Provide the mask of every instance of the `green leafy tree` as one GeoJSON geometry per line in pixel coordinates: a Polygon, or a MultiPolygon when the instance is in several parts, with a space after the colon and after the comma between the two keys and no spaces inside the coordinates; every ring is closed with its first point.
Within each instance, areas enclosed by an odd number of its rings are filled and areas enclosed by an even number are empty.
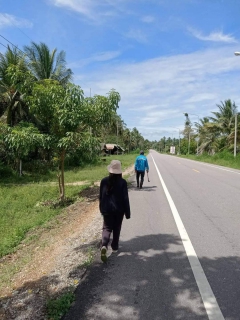
{"type": "Polygon", "coordinates": [[[37,128],[32,125],[34,124],[21,122],[13,128],[9,127],[3,133],[3,139],[6,149],[10,150],[10,151],[16,160],[19,171],[20,177],[22,174],[22,160],[28,156],[30,152],[34,150],[37,147],[41,146],[47,148],[47,141],[46,136],[40,133],[37,128]]]}
{"type": "Polygon", "coordinates": [[[96,143],[94,136],[89,130],[90,126],[94,132],[102,126],[104,122],[110,120],[111,116],[116,112],[120,98],[119,94],[113,90],[110,91],[107,97],[99,96],[94,96],[91,100],[85,99],[82,89],[78,86],[70,84],[63,87],[58,82],[50,81],[45,81],[35,84],[32,91],[32,95],[29,100],[33,111],[41,121],[47,125],[49,134],[51,135],[53,143],[52,146],[59,158],[59,170],[58,179],[59,183],[60,199],[64,201],[65,195],[64,170],[64,163],[67,152],[79,148],[84,145],[88,140],[90,144],[96,143]]]}

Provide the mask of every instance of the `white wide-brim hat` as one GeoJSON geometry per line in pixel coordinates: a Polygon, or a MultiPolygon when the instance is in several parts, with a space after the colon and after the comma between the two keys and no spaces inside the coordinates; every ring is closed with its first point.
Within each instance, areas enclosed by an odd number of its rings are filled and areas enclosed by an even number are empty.
{"type": "Polygon", "coordinates": [[[122,172],[121,166],[121,162],[118,160],[112,160],[110,164],[110,165],[107,166],[107,168],[109,172],[110,173],[117,174],[121,174],[122,172]]]}

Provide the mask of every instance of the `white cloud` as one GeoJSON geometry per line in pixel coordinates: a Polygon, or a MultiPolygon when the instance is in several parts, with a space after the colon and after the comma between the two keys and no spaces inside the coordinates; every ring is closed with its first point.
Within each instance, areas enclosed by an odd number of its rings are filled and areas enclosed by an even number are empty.
{"type": "Polygon", "coordinates": [[[199,93],[201,94],[196,94],[192,97],[189,98],[185,100],[185,103],[194,103],[199,102],[206,101],[214,99],[216,99],[216,95],[212,93],[199,93]]]}
{"type": "Polygon", "coordinates": [[[74,62],[73,62],[67,66],[70,68],[79,68],[90,64],[94,62],[100,62],[112,60],[117,57],[121,55],[121,52],[119,51],[107,51],[105,52],[101,52],[91,56],[91,57],[74,62]]]}
{"type": "Polygon", "coordinates": [[[56,6],[61,7],[65,7],[72,10],[80,13],[87,16],[89,18],[93,18],[93,13],[95,5],[95,1],[91,0],[49,0],[56,6]]]}
{"type": "Polygon", "coordinates": [[[236,43],[237,41],[232,35],[228,34],[223,34],[223,33],[219,31],[220,32],[213,32],[208,35],[204,35],[200,32],[194,29],[189,28],[189,30],[192,34],[195,37],[200,40],[205,41],[219,42],[232,43],[236,43]]]}
{"type": "Polygon", "coordinates": [[[139,29],[132,29],[125,34],[125,35],[128,39],[129,38],[136,40],[136,41],[141,43],[145,43],[147,42],[147,38],[145,33],[139,29]]]}
{"type": "Polygon", "coordinates": [[[76,12],[82,15],[86,18],[93,23],[100,24],[104,23],[108,18],[117,17],[123,17],[126,15],[136,15],[136,11],[131,11],[126,4],[132,0],[117,0],[119,1],[113,0],[47,0],[52,4],[58,7],[62,7],[76,12]]]}
{"type": "Polygon", "coordinates": [[[115,2],[114,2],[107,0],[100,0],[102,1],[94,0],[48,0],[54,5],[58,7],[63,7],[81,14],[87,18],[91,20],[96,23],[102,23],[106,17],[110,17],[115,16],[118,9],[116,6],[115,2]]]}
{"type": "MultiPolygon", "coordinates": [[[[186,112],[199,115],[200,117],[209,116],[219,102],[230,98],[240,105],[239,82],[240,84],[240,58],[234,56],[233,52],[237,49],[231,46],[221,48],[204,50],[188,54],[162,57],[152,59],[137,63],[120,63],[104,65],[103,67],[96,67],[94,71],[86,72],[81,78],[83,82],[79,79],[79,84],[84,84],[82,88],[88,90],[91,88],[93,94],[101,94],[105,95],[111,88],[115,88],[121,95],[121,100],[119,112],[129,128],[137,127],[144,137],[150,137],[152,131],[152,140],[159,139],[163,128],[180,127],[184,124],[184,118],[183,113],[186,112]],[[159,131],[158,135],[154,134],[159,131]]],[[[176,129],[172,128],[171,131],[176,133],[176,129]]]]}
{"type": "Polygon", "coordinates": [[[155,21],[155,18],[152,16],[145,16],[140,20],[146,23],[151,23],[155,21]]]}
{"type": "Polygon", "coordinates": [[[6,13],[0,13],[0,28],[9,27],[13,27],[15,26],[20,27],[24,27],[28,28],[32,27],[33,24],[29,21],[25,19],[22,19],[6,13]]]}

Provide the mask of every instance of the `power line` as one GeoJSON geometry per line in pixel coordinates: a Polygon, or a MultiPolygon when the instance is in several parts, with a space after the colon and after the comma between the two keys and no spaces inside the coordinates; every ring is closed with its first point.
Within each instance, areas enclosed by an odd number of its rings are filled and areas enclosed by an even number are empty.
{"type": "Polygon", "coordinates": [[[15,45],[10,41],[3,36],[1,34],[0,37],[1,37],[11,44],[13,46],[18,50],[24,54],[25,56],[25,53],[15,45]]]}
{"type": "MultiPolygon", "coordinates": [[[[30,60],[31,62],[31,58],[28,56],[29,55],[20,49],[10,41],[3,36],[1,34],[0,37],[1,37],[11,44],[11,45],[21,52],[24,56],[27,56],[30,60]]],[[[10,49],[4,45],[1,43],[5,48],[10,49]]],[[[23,58],[19,55],[18,56],[19,58],[23,58]]]]}
{"type": "Polygon", "coordinates": [[[19,29],[19,31],[23,33],[26,37],[32,41],[33,41],[28,35],[23,32],[20,28],[16,26],[17,29],[19,29]]]}
{"type": "Polygon", "coordinates": [[[0,44],[6,48],[7,49],[9,48],[0,42],[0,44]]]}
{"type": "MultiPolygon", "coordinates": [[[[15,26],[18,30],[19,28],[20,33],[21,32],[32,41],[34,41],[25,33],[16,25],[15,26]]],[[[0,12],[1,15],[5,18],[4,14],[0,12]]]]}

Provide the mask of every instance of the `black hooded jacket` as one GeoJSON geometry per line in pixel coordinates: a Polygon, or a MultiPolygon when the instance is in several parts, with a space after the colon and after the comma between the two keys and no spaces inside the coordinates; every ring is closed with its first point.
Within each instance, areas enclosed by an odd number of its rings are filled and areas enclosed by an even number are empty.
{"type": "Polygon", "coordinates": [[[122,178],[117,179],[111,188],[109,188],[109,177],[106,177],[101,180],[100,187],[99,206],[100,212],[104,215],[111,215],[109,214],[117,215],[121,215],[125,214],[127,220],[128,219],[130,218],[130,207],[128,194],[127,181],[122,178]]]}

